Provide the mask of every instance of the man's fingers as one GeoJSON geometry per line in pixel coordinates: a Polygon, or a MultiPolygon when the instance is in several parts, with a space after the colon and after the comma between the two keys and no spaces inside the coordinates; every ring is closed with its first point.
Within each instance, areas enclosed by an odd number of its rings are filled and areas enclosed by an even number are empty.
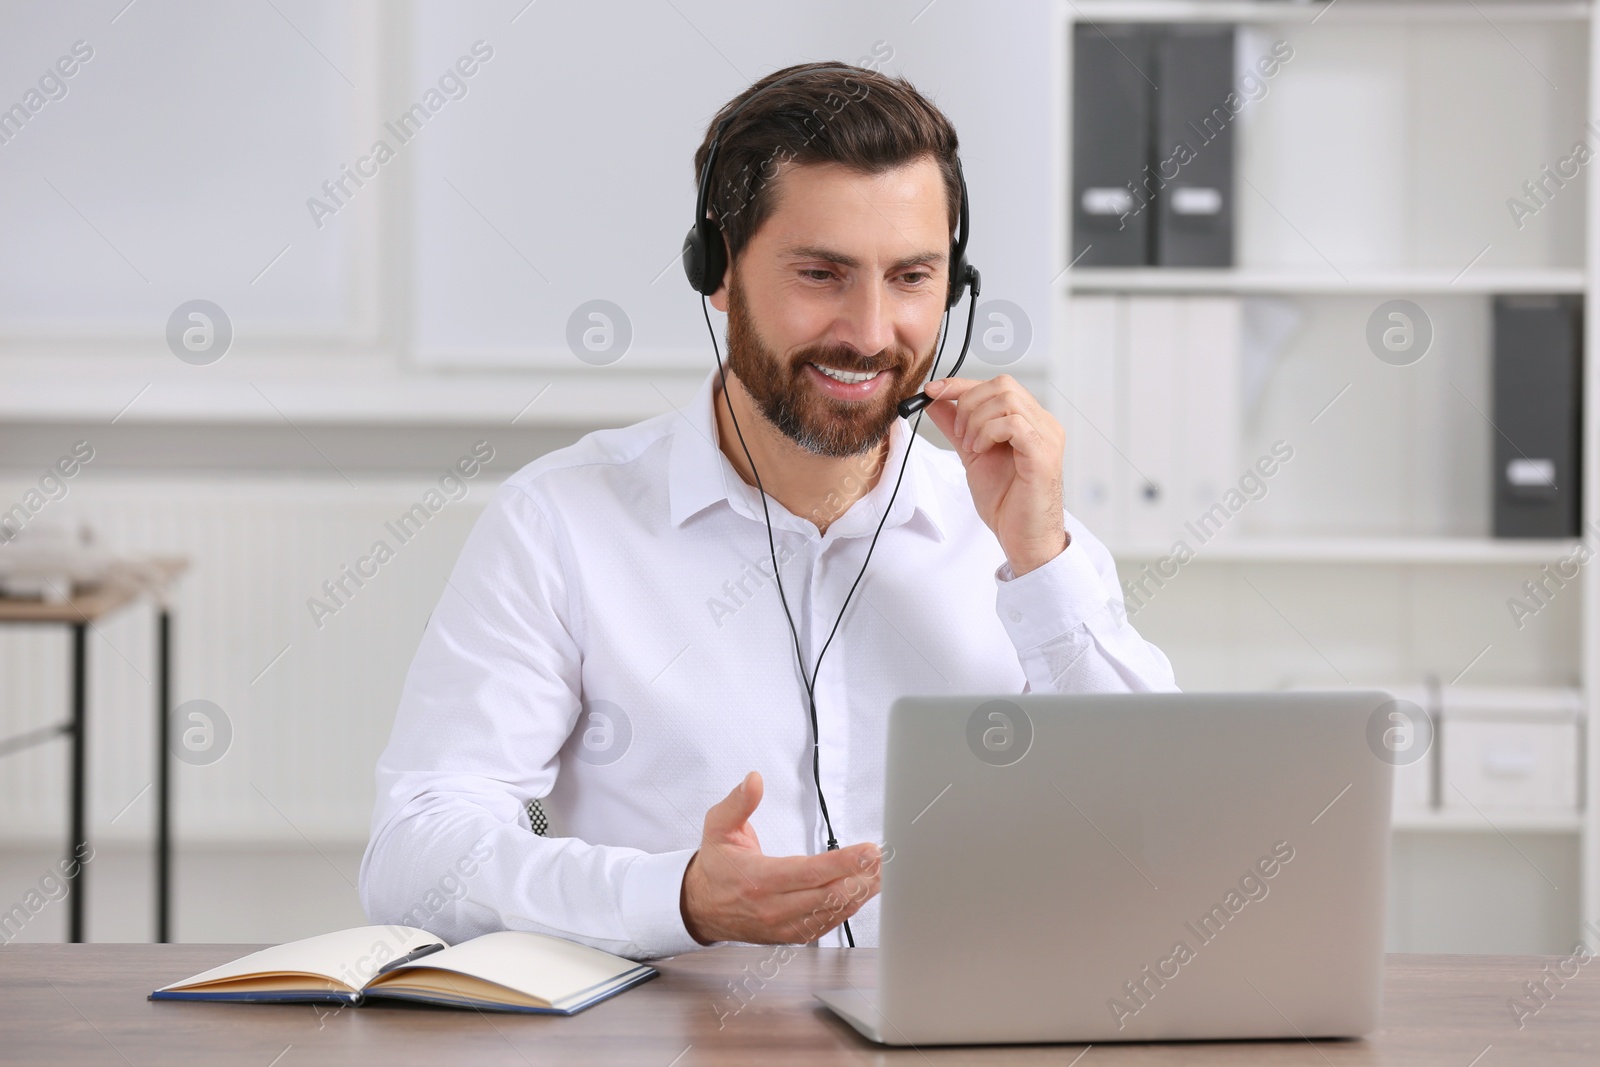
{"type": "Polygon", "coordinates": [[[1032,419],[1032,414],[1023,398],[1003,391],[998,391],[982,396],[976,396],[963,401],[957,420],[959,432],[967,449],[972,449],[976,432],[986,423],[1011,414],[1021,414],[1032,419]]]}
{"type": "Polygon", "coordinates": [[[823,887],[852,875],[870,875],[875,878],[881,860],[877,846],[869,842],[808,856],[766,857],[753,878],[763,890],[777,894],[801,892],[823,887]]]}
{"type": "Polygon", "coordinates": [[[1045,440],[1037,428],[1022,415],[1013,413],[986,422],[973,436],[970,449],[975,452],[984,452],[994,445],[1002,443],[1010,444],[1020,456],[1029,455],[1045,440]]]}
{"type": "Polygon", "coordinates": [[[971,453],[963,449],[962,435],[956,428],[960,413],[955,403],[938,400],[924,409],[935,425],[961,456],[964,464],[970,461],[971,453]]]}
{"type": "Polygon", "coordinates": [[[938,401],[955,401],[972,388],[984,383],[982,379],[940,378],[929,382],[925,389],[929,396],[938,401]]]}
{"type": "Polygon", "coordinates": [[[705,836],[712,839],[740,831],[756,809],[763,795],[763,784],[759,772],[751,771],[725,798],[708,809],[704,823],[705,836]]]}
{"type": "Polygon", "coordinates": [[[967,411],[975,402],[981,402],[985,391],[982,387],[993,386],[993,380],[955,379],[939,379],[931,383],[924,389],[936,400],[926,410],[942,433],[957,449],[962,449],[962,439],[968,421],[966,417],[967,411]],[[973,389],[980,389],[979,393],[971,396],[973,389]]]}
{"type": "Polygon", "coordinates": [[[936,401],[925,408],[926,413],[945,437],[957,444],[953,427],[956,413],[953,405],[943,404],[936,401]]]}
{"type": "Polygon", "coordinates": [[[786,925],[789,937],[801,942],[814,941],[852,916],[879,891],[878,875],[851,875],[819,888],[786,895],[780,900],[789,917],[779,924],[779,933],[786,925]]]}

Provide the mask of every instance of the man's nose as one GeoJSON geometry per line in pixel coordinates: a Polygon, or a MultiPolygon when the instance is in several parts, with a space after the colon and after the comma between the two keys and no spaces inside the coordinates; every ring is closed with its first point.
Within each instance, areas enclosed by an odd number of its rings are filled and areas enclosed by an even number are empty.
{"type": "Polygon", "coordinates": [[[851,346],[869,359],[894,345],[895,330],[891,304],[879,285],[858,286],[848,298],[837,327],[837,339],[851,346]]]}

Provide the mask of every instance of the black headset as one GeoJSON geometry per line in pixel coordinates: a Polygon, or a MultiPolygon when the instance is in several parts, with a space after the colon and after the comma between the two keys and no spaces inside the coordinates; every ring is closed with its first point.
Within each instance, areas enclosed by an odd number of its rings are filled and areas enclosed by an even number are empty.
{"type": "MultiPolygon", "coordinates": [[[[861,69],[842,65],[827,65],[806,68],[776,80],[750,94],[716,125],[697,188],[695,223],[685,238],[681,259],[690,284],[701,296],[703,314],[717,359],[723,399],[755,479],[765,518],[774,579],[790,630],[808,706],[813,742],[813,777],[830,851],[839,848],[820,781],[820,754],[815,689],[822,659],[832,642],[850,602],[864,575],[879,535],[897,497],[921,419],[920,411],[933,401],[924,391],[899,402],[897,410],[901,419],[917,414],[893,491],[876,528],[861,569],[849,591],[808,678],[797,630],[782,584],[765,490],[728,398],[726,373],[705,299],[720,288],[729,262],[720,224],[707,216],[712,177],[724,129],[750,102],[768,90],[803,75],[826,71],[839,71],[860,75],[861,69]]],[[[970,346],[976,299],[981,289],[981,275],[965,260],[969,223],[967,187],[957,158],[956,165],[960,193],[959,228],[953,238],[950,256],[950,281],[940,339],[929,379],[935,374],[948,334],[948,314],[968,288],[971,292],[963,347],[950,376],[959,370],[970,346]]],[[[856,946],[848,919],[842,924],[850,948],[856,946]]]]}

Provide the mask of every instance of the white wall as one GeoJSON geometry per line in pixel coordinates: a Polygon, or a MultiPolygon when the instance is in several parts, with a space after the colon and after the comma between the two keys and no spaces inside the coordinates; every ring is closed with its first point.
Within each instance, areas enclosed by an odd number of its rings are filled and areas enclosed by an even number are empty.
{"type": "MultiPolygon", "coordinates": [[[[1040,1],[992,7],[973,0],[747,5],[718,0],[660,2],[276,0],[276,6],[176,0],[0,6],[0,108],[18,100],[78,41],[89,56],[0,148],[0,508],[11,505],[59,450],[85,435],[98,457],[48,517],[86,519],[111,548],[191,557],[177,596],[175,700],[212,699],[237,726],[230,753],[212,767],[177,767],[179,841],[363,839],[370,813],[372,772],[415,641],[486,489],[449,511],[322,631],[311,629],[305,600],[473,439],[521,436],[520,463],[544,426],[555,439],[668,410],[712,365],[699,309],[676,261],[693,202],[692,155],[713,112],[754,78],[795,61],[888,57],[882,69],[909,77],[951,115],[960,130],[975,227],[969,255],[984,270],[985,294],[1019,302],[1038,325],[1023,374],[1042,365],[1047,349],[1050,235],[1036,220],[1048,187],[1046,6],[1040,1]],[[635,346],[616,367],[588,368],[566,350],[565,322],[576,303],[599,295],[621,303],[635,323],[635,346]],[[232,319],[236,339],[219,363],[191,367],[168,351],[164,329],[174,307],[195,297],[216,301],[232,319]],[[480,39],[493,54],[405,145],[387,128],[480,39]],[[329,215],[306,204],[381,137],[397,152],[329,215]]],[[[151,816],[150,782],[153,696],[148,612],[139,608],[107,621],[91,635],[91,828],[106,841],[143,839],[151,816]]],[[[67,640],[56,630],[0,631],[0,737],[64,716],[67,640]]],[[[56,743],[0,763],[0,841],[53,842],[64,827],[63,745],[56,743]]]]}
{"type": "MultiPolygon", "coordinates": [[[[1038,325],[1028,370],[1046,351],[1049,239],[1035,208],[1047,194],[1048,54],[1043,0],[994,7],[967,0],[750,6],[719,0],[582,4],[574,0],[378,3],[373,0],[297,0],[273,6],[109,1],[82,6],[10,5],[0,12],[0,103],[18,99],[79,40],[94,54],[0,151],[0,403],[0,416],[112,414],[149,384],[127,418],[204,417],[210,410],[260,422],[310,412],[322,420],[427,412],[428,389],[468,390],[455,415],[499,395],[508,376],[553,371],[601,384],[711,366],[699,307],[674,261],[693,214],[692,155],[714,110],[757,77],[792,62],[889,57],[881,69],[911,78],[957,122],[974,203],[973,260],[985,269],[986,293],[1019,302],[1038,325]],[[565,344],[566,320],[579,303],[598,296],[618,302],[634,322],[634,346],[620,365],[596,370],[577,361],[565,344]],[[196,297],[219,303],[237,327],[233,349],[215,366],[187,367],[167,353],[163,330],[174,307],[196,297]],[[323,186],[368,157],[381,139],[395,156],[337,198],[323,186]],[[403,142],[389,126],[419,101],[439,108],[403,142]],[[462,56],[475,71],[427,101],[462,56]],[[383,398],[405,386],[418,401],[400,410],[383,398]],[[266,404],[247,382],[282,380],[266,404]],[[71,388],[68,369],[92,380],[71,388]]],[[[633,390],[627,418],[665,409],[654,389],[633,390]]]]}

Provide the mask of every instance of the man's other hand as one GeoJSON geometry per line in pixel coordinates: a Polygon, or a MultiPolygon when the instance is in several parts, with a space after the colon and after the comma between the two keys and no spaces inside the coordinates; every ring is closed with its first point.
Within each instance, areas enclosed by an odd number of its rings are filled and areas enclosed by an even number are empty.
{"type": "Polygon", "coordinates": [[[852,916],[879,888],[881,857],[877,845],[867,842],[815,855],[766,857],[748,820],[762,798],[763,786],[759,773],[752,771],[728,796],[707,810],[701,846],[686,868],[679,904],[688,933],[703,945],[725,940],[764,944],[811,943],[852,916]]]}

